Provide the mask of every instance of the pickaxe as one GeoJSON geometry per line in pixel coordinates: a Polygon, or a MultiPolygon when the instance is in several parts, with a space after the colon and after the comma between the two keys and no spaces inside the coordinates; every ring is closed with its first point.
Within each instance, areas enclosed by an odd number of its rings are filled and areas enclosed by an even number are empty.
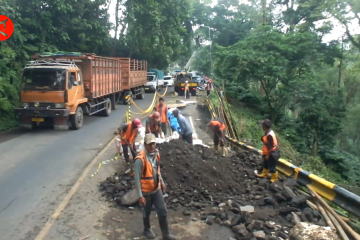
{"type": "Polygon", "coordinates": [[[6,23],[8,19],[6,19],[1,22],[0,23],[1,26],[3,23],[4,27],[3,30],[2,32],[1,30],[0,33],[1,34],[7,37],[8,35],[7,34],[3,32],[5,30],[6,26],[6,23]]]}

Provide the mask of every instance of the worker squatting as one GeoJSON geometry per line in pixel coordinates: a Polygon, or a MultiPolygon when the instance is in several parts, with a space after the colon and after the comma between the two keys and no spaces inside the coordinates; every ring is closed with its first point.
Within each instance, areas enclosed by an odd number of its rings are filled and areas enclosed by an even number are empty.
{"type": "MultiPolygon", "coordinates": [[[[155,112],[146,119],[146,134],[144,140],[145,149],[136,154],[135,141],[138,131],[142,127],[140,119],[135,119],[131,122],[123,124],[118,130],[121,137],[121,142],[126,162],[129,166],[129,158],[128,149],[129,147],[134,160],[134,170],[132,175],[134,179],[140,206],[142,210],[143,217],[144,235],[150,239],[154,239],[155,235],[151,228],[150,219],[151,210],[154,205],[157,212],[160,227],[162,234],[164,240],[172,240],[178,238],[170,233],[167,218],[167,209],[163,195],[166,191],[166,186],[164,181],[161,176],[160,165],[160,155],[156,147],[156,137],[165,137],[168,124],[173,131],[179,131],[180,137],[187,143],[192,144],[192,129],[189,123],[183,115],[182,116],[177,108],[169,115],[167,106],[163,103],[165,99],[161,98],[155,112]],[[171,116],[177,120],[177,124],[172,121],[171,116]]],[[[261,138],[263,145],[262,153],[263,155],[263,168],[262,172],[258,177],[265,178],[271,172],[271,182],[278,180],[278,174],[276,170],[276,163],[280,157],[277,138],[274,132],[271,128],[271,122],[266,119],[260,123],[265,134],[261,138]]],[[[213,133],[214,150],[221,148],[222,156],[226,156],[225,147],[225,133],[226,125],[219,119],[209,120],[207,125],[213,133]]]]}

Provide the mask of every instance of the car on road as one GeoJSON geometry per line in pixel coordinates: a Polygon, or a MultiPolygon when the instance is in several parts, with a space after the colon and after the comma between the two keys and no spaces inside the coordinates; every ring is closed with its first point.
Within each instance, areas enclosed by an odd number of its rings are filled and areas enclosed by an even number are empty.
{"type": "Polygon", "coordinates": [[[164,87],[168,86],[173,87],[174,85],[174,78],[171,76],[165,76],[164,79],[164,87]]]}
{"type": "Polygon", "coordinates": [[[145,88],[145,92],[155,92],[162,87],[163,84],[160,84],[160,82],[157,77],[156,75],[152,75],[148,74],[147,77],[147,82],[144,87],[145,88]]]}
{"type": "Polygon", "coordinates": [[[202,80],[200,76],[194,76],[193,75],[192,80],[198,83],[199,86],[201,82],[201,80],[202,80]]]}

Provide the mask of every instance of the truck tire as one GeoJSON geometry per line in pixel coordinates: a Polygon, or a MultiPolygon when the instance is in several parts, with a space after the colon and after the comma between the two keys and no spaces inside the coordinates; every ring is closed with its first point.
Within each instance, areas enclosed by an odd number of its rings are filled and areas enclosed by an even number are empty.
{"type": "Polygon", "coordinates": [[[110,96],[111,100],[111,110],[116,110],[116,102],[117,98],[116,100],[116,94],[115,93],[110,96]]]}
{"type": "Polygon", "coordinates": [[[106,117],[110,116],[112,109],[112,103],[110,99],[108,98],[107,98],[104,104],[105,104],[105,108],[102,112],[101,110],[102,115],[106,117]]]}
{"type": "Polygon", "coordinates": [[[137,99],[144,99],[145,97],[145,92],[144,88],[141,88],[140,91],[136,96],[137,99]]]}
{"type": "Polygon", "coordinates": [[[76,130],[80,129],[83,125],[83,120],[84,116],[82,107],[80,106],[78,106],[74,115],[70,115],[69,117],[71,125],[71,129],[76,130]]]}

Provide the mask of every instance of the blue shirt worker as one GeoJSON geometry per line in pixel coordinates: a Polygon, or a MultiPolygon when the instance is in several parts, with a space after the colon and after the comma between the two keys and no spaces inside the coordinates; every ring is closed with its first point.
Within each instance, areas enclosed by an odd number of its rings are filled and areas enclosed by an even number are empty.
{"type": "Polygon", "coordinates": [[[179,126],[179,127],[181,130],[180,134],[180,138],[181,138],[190,144],[193,144],[193,140],[192,135],[193,131],[191,126],[185,117],[181,114],[180,114],[178,109],[175,109],[173,112],[174,117],[177,119],[179,126]]]}
{"type": "Polygon", "coordinates": [[[153,204],[157,212],[159,223],[162,232],[163,240],[174,240],[178,238],[169,233],[169,230],[167,218],[167,209],[165,201],[164,202],[163,192],[166,192],[166,187],[161,176],[160,167],[160,155],[156,147],[156,138],[154,134],[150,133],[145,136],[144,140],[145,150],[142,150],[136,158],[134,166],[134,175],[135,185],[139,199],[139,203],[142,208],[143,215],[144,235],[150,239],[154,239],[155,235],[151,228],[150,221],[150,216],[153,204]]]}
{"type": "Polygon", "coordinates": [[[170,124],[170,126],[173,132],[174,131],[180,132],[179,125],[177,120],[174,116],[172,112],[172,111],[169,110],[168,112],[168,116],[170,124]]]}

